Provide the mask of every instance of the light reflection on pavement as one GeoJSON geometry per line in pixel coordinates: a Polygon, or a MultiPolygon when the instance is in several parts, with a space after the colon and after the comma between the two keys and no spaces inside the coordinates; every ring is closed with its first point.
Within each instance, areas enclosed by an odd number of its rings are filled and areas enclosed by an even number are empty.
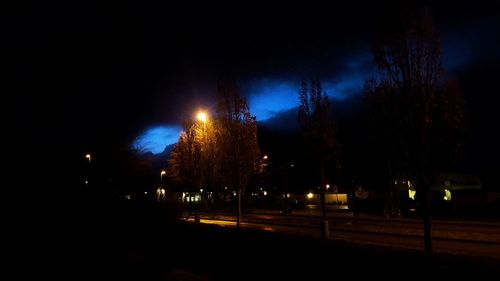
{"type": "MultiPolygon", "coordinates": [[[[423,250],[422,225],[418,220],[401,220],[373,219],[338,217],[329,217],[330,225],[330,239],[347,241],[357,243],[423,250]]],[[[433,242],[435,251],[448,253],[485,256],[500,258],[500,227],[493,225],[486,225],[475,223],[456,223],[442,221],[433,224],[433,242]]],[[[284,233],[292,235],[320,238],[319,227],[320,223],[319,218],[315,216],[259,214],[244,214],[241,224],[242,228],[284,233]]],[[[200,223],[236,228],[236,220],[235,215],[203,213],[200,219],[200,223]]],[[[194,222],[193,216],[183,220],[194,222]]]]}

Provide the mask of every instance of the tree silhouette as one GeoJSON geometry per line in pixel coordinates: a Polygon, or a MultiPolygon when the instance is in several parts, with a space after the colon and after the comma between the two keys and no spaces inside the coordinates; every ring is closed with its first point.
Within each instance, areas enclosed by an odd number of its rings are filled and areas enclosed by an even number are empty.
{"type": "Polygon", "coordinates": [[[326,209],[325,198],[326,184],[326,177],[325,172],[327,161],[336,160],[336,156],[338,146],[335,135],[335,128],[330,111],[330,105],[326,94],[321,87],[319,80],[311,80],[309,84],[305,81],[302,81],[299,93],[300,104],[299,111],[299,119],[304,142],[314,161],[318,164],[320,183],[320,192],[322,211],[322,229],[321,233],[323,238],[327,236],[326,209]]]}
{"type": "Polygon", "coordinates": [[[406,172],[414,183],[420,199],[424,228],[425,251],[432,251],[430,207],[430,187],[438,173],[447,168],[451,154],[455,152],[462,136],[465,125],[463,110],[463,101],[456,85],[445,73],[442,66],[442,49],[439,36],[433,25],[432,18],[427,9],[419,9],[405,14],[377,31],[373,46],[373,54],[382,78],[380,82],[371,81],[367,83],[367,94],[372,106],[372,118],[378,129],[381,142],[387,147],[385,160],[389,169],[406,172]]]}

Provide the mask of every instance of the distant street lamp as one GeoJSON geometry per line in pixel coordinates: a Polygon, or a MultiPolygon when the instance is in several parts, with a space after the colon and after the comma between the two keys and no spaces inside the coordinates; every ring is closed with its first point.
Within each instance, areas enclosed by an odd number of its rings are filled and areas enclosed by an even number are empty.
{"type": "Polygon", "coordinates": [[[87,174],[85,182],[85,184],[88,188],[89,184],[90,175],[91,171],[90,172],[91,165],[90,167],[91,159],[91,153],[90,155],[89,153],[85,155],[85,158],[89,159],[88,160],[89,165],[87,166],[86,171],[87,169],[87,174]]]}
{"type": "Polygon", "coordinates": [[[163,181],[162,183],[162,178],[166,173],[165,169],[164,171],[163,169],[160,174],[160,185],[162,185],[163,181]]]}

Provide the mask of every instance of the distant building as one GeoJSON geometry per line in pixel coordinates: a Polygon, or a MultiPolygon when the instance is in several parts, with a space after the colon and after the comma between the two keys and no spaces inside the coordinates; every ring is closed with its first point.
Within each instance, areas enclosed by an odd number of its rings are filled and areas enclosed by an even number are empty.
{"type": "MultiPolygon", "coordinates": [[[[336,205],[342,209],[348,209],[348,197],[346,193],[330,192],[325,192],[325,204],[330,205],[336,205]]],[[[293,197],[297,200],[304,202],[305,205],[321,205],[320,194],[319,192],[316,193],[310,192],[306,194],[294,194],[293,197]]]]}
{"type": "MultiPolygon", "coordinates": [[[[450,214],[454,213],[471,214],[483,211],[488,210],[488,206],[500,201],[500,192],[486,192],[483,188],[480,176],[476,175],[452,173],[444,173],[438,175],[435,181],[431,186],[431,208],[435,214],[450,214]]],[[[397,187],[400,206],[408,211],[416,211],[420,203],[418,200],[418,190],[414,185],[412,181],[406,180],[396,180],[395,183],[397,187]]]]}

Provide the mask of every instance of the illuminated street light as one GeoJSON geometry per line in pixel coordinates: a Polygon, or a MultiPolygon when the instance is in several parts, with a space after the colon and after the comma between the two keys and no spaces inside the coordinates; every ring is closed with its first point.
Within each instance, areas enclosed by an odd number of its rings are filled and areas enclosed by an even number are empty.
{"type": "Polygon", "coordinates": [[[327,190],[331,187],[330,186],[329,184],[326,184],[326,188],[327,190]]]}
{"type": "Polygon", "coordinates": [[[166,173],[165,169],[164,171],[163,169],[160,174],[160,184],[162,184],[162,178],[166,173]]]}
{"type": "Polygon", "coordinates": [[[91,153],[90,155],[89,153],[85,155],[85,158],[87,158],[89,163],[87,174],[87,179],[85,180],[85,184],[88,188],[89,185],[90,171],[89,171],[91,167],[90,165],[91,161],[91,153]]]}
{"type": "Polygon", "coordinates": [[[206,112],[202,111],[201,111],[197,113],[197,119],[202,122],[205,123],[207,122],[208,117],[206,112]]]}
{"type": "Polygon", "coordinates": [[[263,157],[263,160],[267,160],[268,158],[267,154],[266,156],[265,154],[263,157]]]}

